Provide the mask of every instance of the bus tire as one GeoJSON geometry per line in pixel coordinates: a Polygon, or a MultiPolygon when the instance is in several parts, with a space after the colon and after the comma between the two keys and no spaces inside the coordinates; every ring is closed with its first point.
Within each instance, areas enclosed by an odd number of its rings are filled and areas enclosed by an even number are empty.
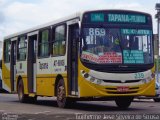
{"type": "Polygon", "coordinates": [[[130,105],[133,100],[133,97],[117,97],[115,100],[116,105],[121,109],[127,109],[130,105]]]}
{"type": "Polygon", "coordinates": [[[20,80],[18,84],[18,92],[17,90],[18,94],[18,97],[20,102],[23,103],[27,102],[28,98],[28,96],[24,94],[24,86],[22,80],[20,80]]]}
{"type": "Polygon", "coordinates": [[[154,98],[154,100],[153,98],[154,102],[160,102],[160,98],[154,98]]]}
{"type": "Polygon", "coordinates": [[[66,91],[64,81],[62,78],[58,81],[56,88],[56,90],[57,94],[56,92],[57,98],[57,103],[58,107],[63,108],[67,107],[67,102],[66,91]]]}
{"type": "Polygon", "coordinates": [[[37,96],[33,97],[28,97],[27,100],[28,98],[27,102],[30,103],[36,103],[37,101],[37,96]]]}

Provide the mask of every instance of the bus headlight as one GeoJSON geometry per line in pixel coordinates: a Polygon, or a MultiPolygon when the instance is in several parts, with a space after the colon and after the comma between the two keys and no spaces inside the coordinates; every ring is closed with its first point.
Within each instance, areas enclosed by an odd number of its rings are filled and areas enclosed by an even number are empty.
{"type": "Polygon", "coordinates": [[[100,79],[96,79],[98,78],[93,77],[86,72],[82,70],[81,73],[82,75],[86,80],[91,82],[92,83],[97,84],[101,84],[102,82],[102,80],[100,79]]]}
{"type": "Polygon", "coordinates": [[[148,83],[152,80],[151,77],[147,77],[147,78],[142,80],[143,83],[148,83]]]}
{"type": "Polygon", "coordinates": [[[153,79],[151,77],[147,77],[146,80],[147,84],[148,83],[153,79]]]}
{"type": "Polygon", "coordinates": [[[102,82],[102,80],[98,79],[97,80],[97,84],[101,84],[102,82]]]}
{"type": "Polygon", "coordinates": [[[84,75],[84,78],[88,78],[89,76],[88,72],[87,74],[86,72],[84,75]]]}
{"type": "Polygon", "coordinates": [[[92,82],[94,82],[96,79],[93,77],[91,77],[90,80],[92,82]]]}

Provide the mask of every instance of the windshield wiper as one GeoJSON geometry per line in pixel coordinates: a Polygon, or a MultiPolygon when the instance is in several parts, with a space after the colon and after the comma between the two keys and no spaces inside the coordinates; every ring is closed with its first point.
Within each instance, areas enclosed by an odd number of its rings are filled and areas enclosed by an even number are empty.
{"type": "Polygon", "coordinates": [[[123,56],[123,50],[124,48],[122,46],[122,40],[121,42],[122,37],[118,35],[118,34],[117,32],[117,36],[119,40],[119,45],[123,56]]]}
{"type": "Polygon", "coordinates": [[[129,56],[130,58],[132,47],[133,43],[130,39],[129,41],[129,56]]]}
{"type": "MultiPolygon", "coordinates": [[[[120,42],[120,48],[123,50],[126,48],[126,50],[129,54],[129,58],[131,54],[131,50],[133,49],[131,49],[133,45],[133,43],[130,39],[128,40],[129,44],[129,47],[125,46],[122,45],[122,40],[121,42],[122,38],[122,35],[120,35],[120,39],[121,37],[120,42]]],[[[126,42],[125,40],[124,42],[126,42]]],[[[123,55],[123,51],[122,52],[123,55]]]]}

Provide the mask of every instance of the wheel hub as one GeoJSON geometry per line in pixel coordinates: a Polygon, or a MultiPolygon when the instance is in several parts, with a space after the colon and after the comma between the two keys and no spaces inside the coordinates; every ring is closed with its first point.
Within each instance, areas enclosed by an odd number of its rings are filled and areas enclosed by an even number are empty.
{"type": "Polygon", "coordinates": [[[58,89],[58,97],[57,95],[58,99],[58,100],[62,101],[63,100],[65,95],[64,86],[59,86],[58,89]]]}
{"type": "Polygon", "coordinates": [[[18,91],[19,95],[19,97],[21,100],[23,95],[22,91],[22,87],[20,85],[19,89],[19,93],[18,91]]]}

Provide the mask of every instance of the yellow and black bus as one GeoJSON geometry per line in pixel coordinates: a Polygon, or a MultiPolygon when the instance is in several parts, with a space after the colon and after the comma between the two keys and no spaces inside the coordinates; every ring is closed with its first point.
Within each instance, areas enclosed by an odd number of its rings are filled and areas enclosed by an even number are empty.
{"type": "Polygon", "coordinates": [[[30,29],[14,34],[5,37],[3,47],[2,72],[2,87],[9,92],[18,92],[19,100],[21,102],[35,101],[38,96],[46,96],[50,97],[55,96],[57,97],[57,102],[59,107],[65,107],[71,102],[79,100],[114,100],[119,108],[128,108],[135,96],[155,96],[155,77],[154,64],[153,41],[152,20],[151,15],[142,12],[123,10],[95,10],[93,11],[86,11],[55,21],[30,29]]]}

